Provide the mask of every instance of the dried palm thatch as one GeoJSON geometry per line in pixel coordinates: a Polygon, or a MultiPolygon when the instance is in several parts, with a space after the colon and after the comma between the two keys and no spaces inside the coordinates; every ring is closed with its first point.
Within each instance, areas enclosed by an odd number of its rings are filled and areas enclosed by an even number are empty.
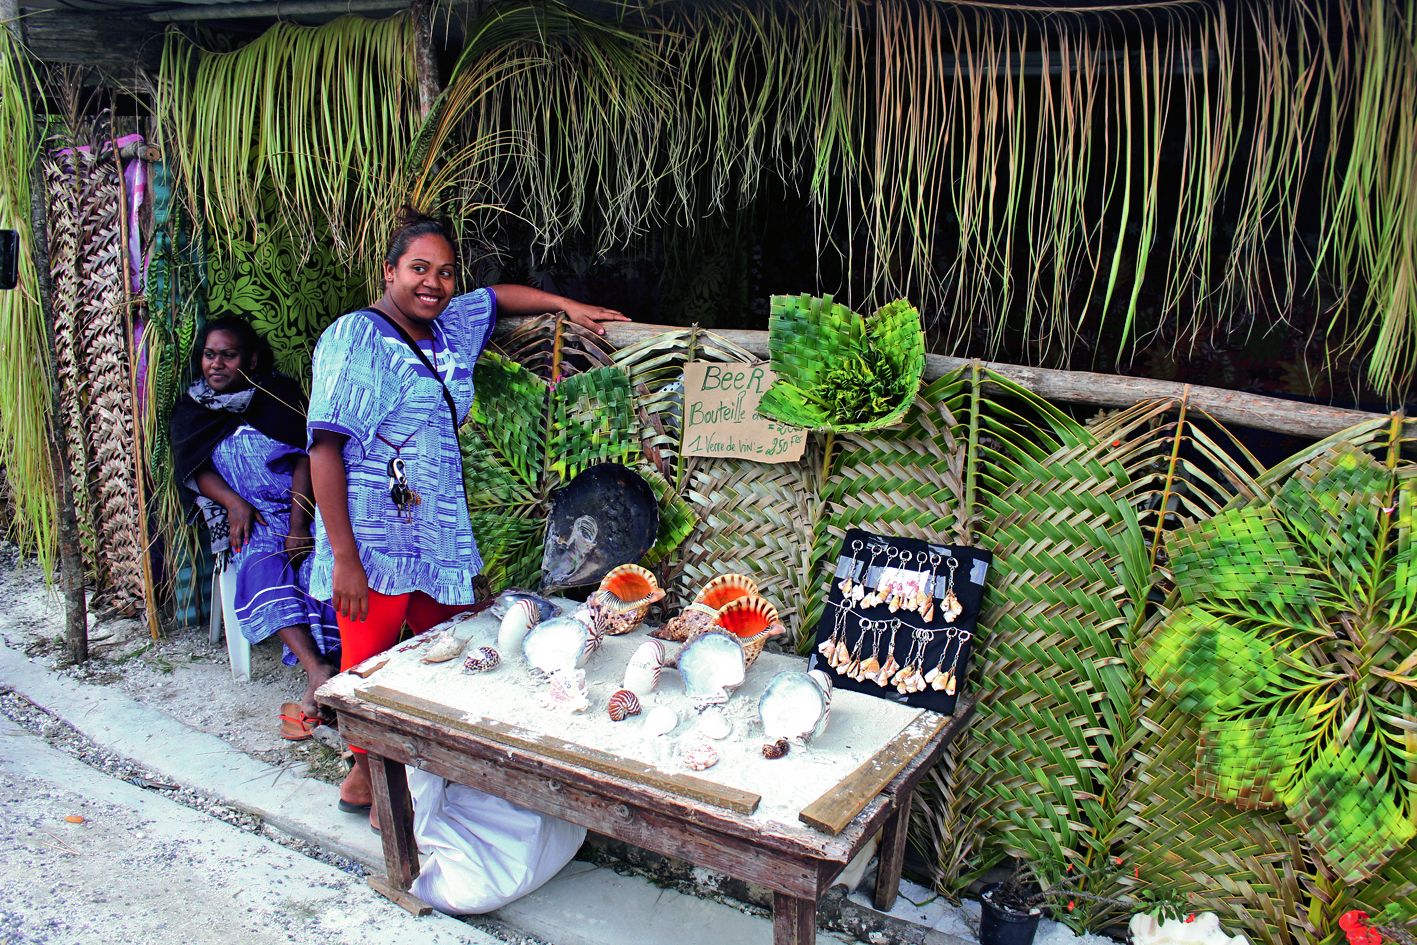
{"type": "Polygon", "coordinates": [[[261,231],[264,193],[273,190],[286,223],[309,243],[324,236],[340,251],[364,264],[364,248],[377,243],[403,196],[405,184],[401,171],[419,120],[410,17],[402,13],[379,22],[348,16],[314,28],[279,22],[250,45],[229,53],[203,52],[177,31],[168,34],[159,84],[158,116],[164,144],[179,167],[190,205],[215,233],[261,231]]]}
{"type": "Polygon", "coordinates": [[[82,145],[77,145],[53,155],[47,179],[50,190],[51,225],[62,237],[51,250],[50,261],[56,288],[54,303],[65,419],[78,427],[66,426],[65,435],[79,447],[70,457],[84,466],[75,475],[76,507],[87,515],[92,544],[88,561],[99,591],[110,593],[117,608],[132,612],[142,606],[144,596],[139,495],[136,478],[139,473],[131,399],[131,340],[125,323],[119,211],[121,182],[112,152],[112,142],[101,138],[82,145]],[[85,494],[77,498],[81,483],[85,494]]]}

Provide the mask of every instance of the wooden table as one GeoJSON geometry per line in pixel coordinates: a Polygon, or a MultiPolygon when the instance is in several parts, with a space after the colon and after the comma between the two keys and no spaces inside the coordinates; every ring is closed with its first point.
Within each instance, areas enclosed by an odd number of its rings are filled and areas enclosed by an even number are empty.
{"type": "Polygon", "coordinates": [[[466,720],[433,701],[381,687],[376,676],[343,692],[320,691],[320,702],[336,710],[342,736],[368,750],[375,805],[380,822],[388,881],[371,878],[373,888],[412,911],[423,913],[429,908],[407,892],[419,869],[405,764],[490,793],[628,843],[760,885],[774,891],[774,945],[812,945],[818,899],[877,831],[883,831],[875,893],[876,907],[888,910],[896,900],[914,788],[950,742],[968,723],[975,704],[963,697],[953,718],[925,712],[857,770],[802,810],[799,824],[766,823],[750,817],[757,798],[749,792],[697,791],[696,786],[716,787],[692,777],[667,773],[661,780],[631,773],[615,756],[587,748],[575,753],[548,749],[537,736],[506,723],[466,720]]]}

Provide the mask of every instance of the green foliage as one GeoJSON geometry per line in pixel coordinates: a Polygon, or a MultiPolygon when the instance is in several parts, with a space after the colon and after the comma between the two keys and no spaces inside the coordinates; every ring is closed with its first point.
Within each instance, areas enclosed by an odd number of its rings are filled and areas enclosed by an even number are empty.
{"type": "Polygon", "coordinates": [[[0,462],[13,515],[7,536],[27,552],[37,555],[47,575],[53,575],[57,547],[58,493],[49,444],[52,357],[39,296],[30,223],[32,174],[39,151],[39,138],[30,102],[39,84],[28,54],[7,25],[0,32],[0,167],[0,220],[19,231],[18,269],[20,282],[16,291],[0,292],[0,349],[6,353],[0,373],[0,462]]]}
{"type": "Polygon", "coordinates": [[[1410,780],[1417,763],[1409,725],[1417,680],[1412,674],[1417,631],[1411,604],[1414,591],[1404,571],[1412,557],[1415,484],[1399,475],[1396,444],[1382,462],[1358,447],[1339,446],[1316,455],[1282,479],[1270,493],[1185,530],[1176,542],[1176,588],[1171,616],[1158,629],[1146,670],[1161,691],[1177,698],[1181,707],[1201,715],[1200,781],[1212,796],[1248,807],[1281,806],[1300,827],[1308,844],[1342,883],[1365,880],[1417,836],[1417,792],[1410,780]]]}
{"type": "MultiPolygon", "coordinates": [[[[546,517],[554,490],[588,467],[609,461],[629,465],[644,476],[660,501],[660,524],[657,541],[641,562],[650,568],[664,561],[694,529],[697,519],[691,507],[646,459],[640,440],[628,374],[618,366],[604,365],[573,374],[552,384],[515,360],[486,351],[475,367],[476,403],[460,434],[473,528],[492,588],[533,585],[539,580],[546,517]]],[[[553,345],[563,345],[565,337],[557,332],[553,345]]],[[[556,364],[561,354],[559,347],[551,360],[556,364]]]]}
{"type": "Polygon", "coordinates": [[[828,297],[773,296],[770,324],[770,347],[776,380],[759,404],[761,416],[810,429],[842,432],[871,430],[898,422],[912,405],[923,373],[925,350],[918,312],[903,299],[882,307],[869,322],[828,297]]]}

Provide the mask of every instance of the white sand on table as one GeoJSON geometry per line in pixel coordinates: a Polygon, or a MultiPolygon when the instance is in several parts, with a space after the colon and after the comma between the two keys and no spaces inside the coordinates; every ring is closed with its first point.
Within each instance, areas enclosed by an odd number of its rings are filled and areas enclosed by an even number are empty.
{"type": "MultiPolygon", "coordinates": [[[[326,688],[347,694],[374,684],[440,703],[469,721],[490,720],[508,723],[549,740],[601,750],[651,765],[667,773],[686,774],[761,795],[762,800],[753,818],[800,828],[798,812],[880,750],[922,713],[918,709],[851,691],[835,690],[827,731],[805,746],[794,744],[785,758],[766,760],[760,752],[766,740],[757,713],[758,700],[770,679],[781,670],[806,671],[807,659],[764,652],[748,671],[746,681],[723,707],[733,731],[727,738],[711,742],[721,755],[718,764],[704,771],[689,771],[677,761],[682,746],[705,739],[695,731],[697,715],[676,671],[666,669],[653,693],[638,693],[645,711],[616,724],[605,711],[608,699],[619,687],[629,657],[647,638],[645,625],[630,634],[608,638],[584,666],[591,704],[586,712],[573,713],[549,703],[546,684],[532,680],[519,654],[502,654],[503,664],[490,672],[466,674],[461,659],[433,665],[420,662],[423,646],[392,653],[389,663],[366,681],[343,673],[326,688]],[[660,704],[675,710],[680,723],[668,736],[649,738],[643,728],[646,712],[660,704]]],[[[489,612],[456,624],[454,631],[472,647],[496,645],[498,622],[489,612]]],[[[680,644],[665,643],[671,658],[680,644]]],[[[576,603],[560,599],[568,612],[576,603]]]]}

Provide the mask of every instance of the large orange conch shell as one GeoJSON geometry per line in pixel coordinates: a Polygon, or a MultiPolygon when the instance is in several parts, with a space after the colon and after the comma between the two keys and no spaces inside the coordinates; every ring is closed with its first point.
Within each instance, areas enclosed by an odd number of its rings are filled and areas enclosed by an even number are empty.
{"type": "Polygon", "coordinates": [[[621,635],[632,631],[643,621],[651,605],[665,597],[652,572],[635,564],[624,564],[613,569],[603,578],[597,591],[591,595],[587,602],[593,616],[604,628],[608,635],[621,635]]]}
{"type": "Polygon", "coordinates": [[[671,618],[659,629],[650,634],[656,638],[679,642],[685,642],[714,627],[720,610],[732,601],[757,595],[757,586],[750,578],[739,574],[723,574],[708,581],[683,611],[671,618]]]}
{"type": "Polygon", "coordinates": [[[777,608],[761,597],[752,596],[739,598],[730,602],[721,609],[716,620],[716,625],[738,637],[743,645],[746,665],[751,666],[761,652],[768,637],[783,633],[785,629],[779,618],[777,608]]]}
{"type": "Polygon", "coordinates": [[[745,597],[754,597],[759,595],[756,583],[744,575],[730,573],[718,576],[709,581],[698,593],[692,603],[703,605],[714,610],[720,610],[732,601],[745,597]]]}

